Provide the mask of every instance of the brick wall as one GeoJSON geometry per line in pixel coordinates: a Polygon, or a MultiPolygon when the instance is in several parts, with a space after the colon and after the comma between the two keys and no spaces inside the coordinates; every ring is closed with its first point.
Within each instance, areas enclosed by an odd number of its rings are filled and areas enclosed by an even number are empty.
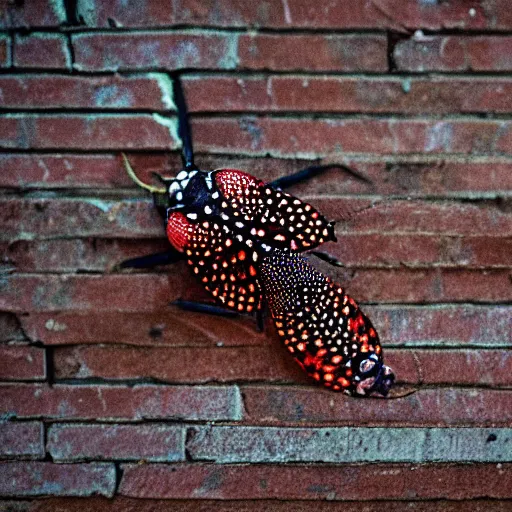
{"type": "Polygon", "coordinates": [[[308,510],[449,512],[510,510],[512,506],[512,255],[512,12],[508,0],[350,0],[292,0],[259,2],[178,0],[111,1],[4,0],[0,7],[0,179],[2,272],[0,278],[0,510],[19,511],[201,511],[308,510]],[[345,263],[344,269],[324,268],[360,300],[380,331],[389,364],[395,369],[402,389],[415,388],[415,394],[389,400],[357,400],[323,390],[308,382],[280,345],[270,322],[260,334],[251,318],[222,318],[181,311],[167,304],[173,299],[205,297],[183,265],[142,272],[119,272],[114,266],[125,258],[165,249],[164,232],[148,197],[127,179],[118,153],[125,150],[144,181],[153,171],[175,172],[180,166],[171,76],[180,72],[190,107],[198,162],[204,168],[239,167],[267,181],[315,162],[343,162],[371,178],[371,185],[334,170],[292,190],[338,222],[338,244],[326,248],[345,263]],[[344,213],[376,202],[381,205],[344,222],[344,213]]]}

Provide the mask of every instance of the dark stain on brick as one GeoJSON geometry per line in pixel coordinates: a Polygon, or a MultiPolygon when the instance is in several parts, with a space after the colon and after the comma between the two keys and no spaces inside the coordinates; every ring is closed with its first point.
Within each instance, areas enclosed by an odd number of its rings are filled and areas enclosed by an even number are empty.
{"type": "Polygon", "coordinates": [[[497,439],[497,438],[496,434],[492,433],[488,436],[488,437],[486,441],[487,443],[496,441],[497,439]]]}

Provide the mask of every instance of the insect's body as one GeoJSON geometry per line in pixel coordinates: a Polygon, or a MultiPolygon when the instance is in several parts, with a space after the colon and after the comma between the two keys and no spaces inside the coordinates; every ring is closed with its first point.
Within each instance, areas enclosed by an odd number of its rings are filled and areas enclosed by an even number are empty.
{"type": "Polygon", "coordinates": [[[170,183],[167,234],[172,245],[186,256],[189,265],[208,291],[227,308],[250,314],[261,309],[266,299],[279,334],[290,352],[309,375],[334,390],[363,395],[375,391],[385,394],[392,383],[391,371],[382,364],[381,348],[376,331],[351,298],[337,285],[314,268],[298,253],[335,239],[332,225],[311,206],[290,195],[266,185],[249,174],[234,170],[207,171],[183,171],[170,183]]]}
{"type": "MultiPolygon", "coordinates": [[[[174,95],[178,108],[178,131],[183,143],[182,155],[184,167],[175,178],[161,178],[165,185],[164,189],[144,184],[137,178],[125,157],[126,170],[136,183],[164,199],[156,202],[165,214],[167,236],[175,252],[174,256],[166,253],[151,256],[152,264],[169,263],[183,256],[201,283],[225,308],[242,313],[256,313],[267,303],[280,336],[291,353],[308,374],[331,389],[367,396],[375,392],[385,395],[395,378],[391,370],[383,365],[381,348],[376,331],[351,298],[337,285],[310,265],[300,254],[329,241],[336,241],[333,225],[312,206],[242,171],[230,169],[201,171],[194,165],[191,136],[186,107],[180,82],[174,79],[174,95]]],[[[279,187],[325,169],[321,166],[314,166],[294,176],[276,180],[279,187]]],[[[145,264],[137,259],[125,266],[141,267],[145,264]]]]}

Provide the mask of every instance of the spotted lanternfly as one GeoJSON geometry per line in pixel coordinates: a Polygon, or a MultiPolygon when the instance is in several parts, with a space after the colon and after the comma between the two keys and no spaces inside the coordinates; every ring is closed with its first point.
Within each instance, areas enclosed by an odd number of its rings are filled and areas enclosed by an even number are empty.
{"type": "MultiPolygon", "coordinates": [[[[226,169],[203,171],[194,165],[191,138],[186,107],[180,82],[176,78],[174,92],[179,114],[179,133],[183,142],[184,169],[174,178],[161,178],[166,188],[157,188],[142,183],[135,175],[125,156],[125,166],[131,177],[142,187],[164,197],[167,236],[174,250],[173,260],[183,257],[208,292],[227,309],[242,313],[255,313],[262,310],[267,302],[279,335],[288,349],[308,374],[331,389],[364,396],[374,393],[386,394],[394,379],[393,372],[382,363],[382,351],[377,334],[370,321],[362,314],[357,305],[341,288],[309,264],[299,253],[315,248],[327,241],[336,241],[334,226],[311,205],[240,170],[226,169]]],[[[142,266],[134,263],[123,266],[142,266]]]]}

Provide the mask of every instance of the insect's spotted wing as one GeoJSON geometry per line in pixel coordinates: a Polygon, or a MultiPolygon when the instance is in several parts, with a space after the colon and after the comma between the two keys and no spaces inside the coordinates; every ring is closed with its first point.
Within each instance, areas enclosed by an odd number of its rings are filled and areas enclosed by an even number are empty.
{"type": "Polygon", "coordinates": [[[298,252],[314,248],[327,241],[335,241],[334,224],[328,221],[312,206],[284,192],[275,189],[265,184],[261,180],[241,171],[224,169],[215,171],[215,182],[222,195],[221,208],[224,212],[234,217],[233,221],[246,222],[251,225],[251,235],[256,239],[277,248],[285,248],[298,252]]]}
{"type": "Polygon", "coordinates": [[[167,233],[170,242],[178,250],[185,253],[188,264],[207,290],[225,306],[236,311],[251,313],[262,308],[262,292],[257,277],[258,273],[256,264],[258,257],[257,252],[253,249],[251,240],[245,241],[240,235],[236,236],[226,224],[222,224],[214,217],[210,220],[202,220],[193,224],[183,213],[175,212],[168,216],[167,233]]]}
{"type": "Polygon", "coordinates": [[[367,394],[375,389],[384,395],[393,380],[391,370],[382,365],[382,353],[378,336],[370,321],[360,310],[355,301],[344,293],[343,289],[310,265],[302,256],[287,251],[275,250],[264,257],[261,266],[261,278],[270,310],[279,335],[295,358],[310,376],[335,390],[343,390],[350,394],[367,394]]]}

